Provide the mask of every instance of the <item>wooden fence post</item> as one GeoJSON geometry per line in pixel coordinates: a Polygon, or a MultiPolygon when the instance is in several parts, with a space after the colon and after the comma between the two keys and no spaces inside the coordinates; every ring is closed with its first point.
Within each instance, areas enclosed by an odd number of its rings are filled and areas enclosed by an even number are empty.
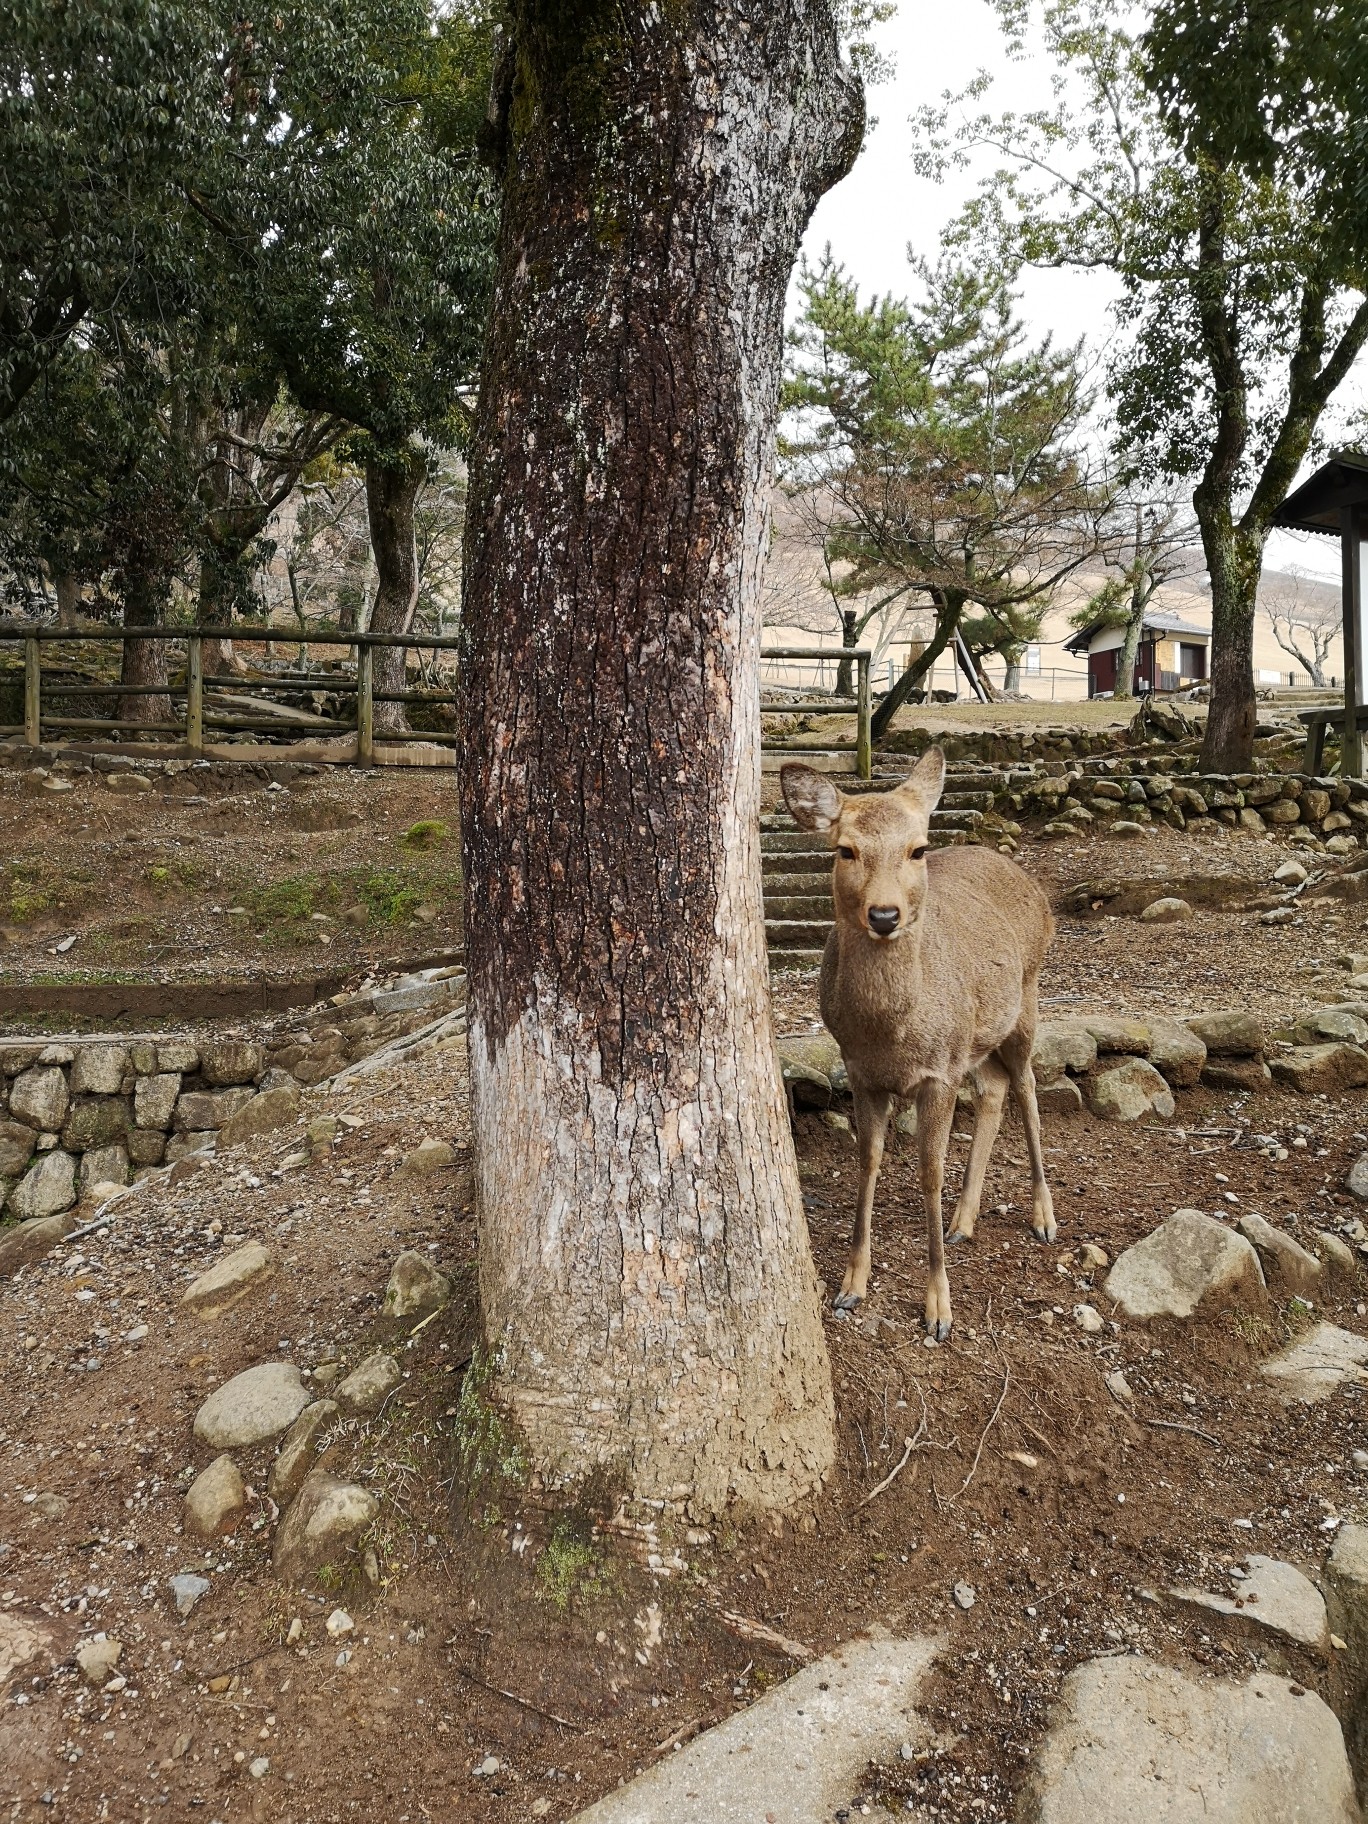
{"type": "Polygon", "coordinates": [[[203,688],[204,682],[202,640],[198,634],[190,634],[187,644],[186,720],[186,745],[195,753],[202,753],[204,738],[203,705],[203,688]]]}
{"type": "Polygon", "coordinates": [[[857,774],[862,781],[869,781],[872,777],[870,658],[865,652],[858,657],[857,688],[857,774]]]}
{"type": "Polygon", "coordinates": [[[41,687],[40,644],[37,637],[30,635],[24,641],[24,719],[26,744],[35,747],[41,745],[41,687]]]}
{"type": "Polygon", "coordinates": [[[357,644],[357,702],[358,764],[369,767],[374,764],[374,715],[372,649],[369,644],[357,644]]]}

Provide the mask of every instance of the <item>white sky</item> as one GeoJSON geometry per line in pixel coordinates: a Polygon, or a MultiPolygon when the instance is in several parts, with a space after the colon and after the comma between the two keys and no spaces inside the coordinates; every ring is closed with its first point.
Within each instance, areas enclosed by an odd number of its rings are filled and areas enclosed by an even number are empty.
{"type": "MultiPolygon", "coordinates": [[[[818,258],[828,243],[865,294],[890,292],[905,297],[911,288],[906,249],[934,258],[942,228],[975,186],[972,171],[940,186],[919,178],[912,169],[910,117],[921,105],[938,102],[945,89],[959,90],[983,67],[996,77],[986,107],[1022,109],[1049,101],[1050,66],[1043,60],[1010,61],[1004,51],[996,15],[983,0],[904,0],[897,16],[881,29],[880,39],[897,60],[895,80],[870,90],[868,105],[878,120],[852,173],[820,202],[803,247],[810,261],[818,258]]],[[[1061,344],[1086,336],[1093,351],[1100,349],[1111,330],[1109,307],[1119,288],[1108,274],[1095,272],[1037,271],[1024,275],[1021,309],[1028,328],[1037,336],[1050,329],[1061,344]]],[[[1266,556],[1270,568],[1297,567],[1338,581],[1340,560],[1337,540],[1274,533],[1266,556]]]]}

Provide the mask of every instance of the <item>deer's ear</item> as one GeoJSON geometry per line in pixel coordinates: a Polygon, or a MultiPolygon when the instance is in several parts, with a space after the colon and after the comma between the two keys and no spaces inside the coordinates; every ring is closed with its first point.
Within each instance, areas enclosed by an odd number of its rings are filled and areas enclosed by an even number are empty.
{"type": "Polygon", "coordinates": [[[946,763],[943,751],[939,746],[931,746],[898,790],[913,799],[928,816],[935,809],[944,789],[946,773],[946,763]]]}
{"type": "Polygon", "coordinates": [[[799,827],[804,830],[824,832],[831,830],[841,815],[842,796],[826,776],[805,765],[790,763],[781,768],[780,776],[783,795],[790,811],[799,827]]]}

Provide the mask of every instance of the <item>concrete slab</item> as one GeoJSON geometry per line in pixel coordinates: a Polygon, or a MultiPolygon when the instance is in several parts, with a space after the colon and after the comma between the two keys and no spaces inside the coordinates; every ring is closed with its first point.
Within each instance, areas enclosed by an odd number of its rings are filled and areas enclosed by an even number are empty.
{"type": "Polygon", "coordinates": [[[1327,1614],[1324,1599],[1314,1584],[1294,1565],[1259,1554],[1251,1554],[1248,1559],[1248,1576],[1238,1581],[1234,1597],[1198,1588],[1173,1588],[1168,1594],[1178,1602],[1261,1626],[1315,1652],[1326,1653],[1329,1647],[1327,1614]]]}
{"type": "Polygon", "coordinates": [[[912,1708],[942,1642],[924,1638],[911,1640],[854,1640],[811,1664],[744,1711],[723,1722],[571,1820],[573,1824],[827,1824],[857,1793],[867,1762],[896,1752],[903,1742],[923,1743],[929,1733],[912,1708]]]}
{"type": "Polygon", "coordinates": [[[1316,1403],[1328,1397],[1347,1380],[1368,1382],[1368,1339],[1326,1322],[1321,1322],[1278,1356],[1265,1363],[1261,1370],[1262,1375],[1273,1383],[1278,1396],[1289,1402],[1316,1403]]]}

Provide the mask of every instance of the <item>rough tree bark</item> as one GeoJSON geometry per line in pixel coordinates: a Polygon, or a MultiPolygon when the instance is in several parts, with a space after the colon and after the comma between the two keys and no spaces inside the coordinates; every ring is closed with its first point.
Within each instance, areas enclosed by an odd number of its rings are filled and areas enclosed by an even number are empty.
{"type": "MultiPolygon", "coordinates": [[[[144,687],[165,687],[168,681],[167,642],[162,640],[132,639],[123,642],[121,684],[144,687]]],[[[138,576],[128,580],[123,593],[123,622],[126,627],[157,627],[163,623],[164,595],[154,584],[138,576]]],[[[173,721],[173,706],[169,695],[149,694],[121,698],[118,714],[121,720],[132,724],[167,723],[173,721]]]]}
{"type": "MultiPolygon", "coordinates": [[[[416,441],[396,450],[371,447],[367,458],[365,479],[369,528],[378,584],[369,626],[375,633],[403,633],[411,628],[420,590],[415,525],[416,503],[427,472],[426,453],[416,441]]],[[[373,686],[376,693],[399,692],[405,688],[405,647],[377,647],[373,660],[373,686]]],[[[374,722],[375,729],[401,733],[409,728],[405,704],[376,702],[374,722]]]]}
{"type": "Polygon", "coordinates": [[[932,590],[931,599],[936,612],[936,622],[932,639],[921,653],[909,663],[892,688],[883,698],[871,717],[871,733],[874,741],[882,740],[897,712],[909,700],[946,649],[958,628],[968,599],[958,592],[932,590]]]}
{"type": "Polygon", "coordinates": [[[63,629],[73,629],[79,624],[81,604],[81,584],[79,578],[69,572],[58,572],[53,579],[57,606],[57,626],[63,629]]]}
{"type": "Polygon", "coordinates": [[[1253,669],[1253,644],[1257,594],[1266,536],[1262,528],[1250,531],[1230,526],[1226,514],[1204,512],[1199,500],[1198,512],[1211,587],[1212,625],[1210,703],[1200,765],[1209,772],[1245,771],[1251,764],[1257,715],[1253,669]]]}
{"type": "Polygon", "coordinates": [[[830,1371],[769,1017],[758,858],[760,594],[786,283],[815,200],[850,167],[863,129],[860,85],[841,62],[828,0],[515,1],[498,121],[505,189],[491,335],[482,379],[466,545],[462,804],[483,1314],[493,1403],[517,1426],[536,1482],[562,1499],[584,1484],[700,1516],[780,1507],[810,1495],[831,1466],[834,1444],[830,1371]]]}

